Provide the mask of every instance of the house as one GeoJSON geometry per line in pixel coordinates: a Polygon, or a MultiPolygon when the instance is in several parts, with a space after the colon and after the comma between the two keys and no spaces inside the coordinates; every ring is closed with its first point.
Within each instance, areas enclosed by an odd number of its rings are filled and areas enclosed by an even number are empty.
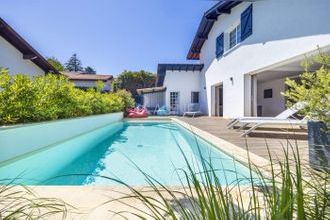
{"type": "MultiPolygon", "coordinates": [[[[326,0],[311,1],[307,0],[273,0],[251,1],[225,0],[218,2],[204,14],[187,56],[187,60],[196,60],[197,64],[193,65],[189,64],[159,65],[157,86],[163,88],[164,103],[169,108],[177,108],[180,115],[190,101],[199,103],[204,114],[211,116],[235,117],[246,116],[274,116],[286,109],[286,99],[280,94],[287,89],[284,82],[287,77],[299,80],[299,76],[304,70],[301,64],[308,56],[316,55],[320,51],[330,53],[330,2],[326,0]]],[[[140,93],[147,92],[145,96],[146,105],[154,105],[150,99],[158,93],[150,88],[140,93]]]]}
{"type": "Polygon", "coordinates": [[[146,88],[137,90],[139,94],[143,94],[143,102],[145,106],[149,109],[154,109],[158,107],[165,106],[170,110],[172,114],[182,114],[188,107],[190,103],[199,103],[200,95],[200,72],[203,68],[203,65],[199,64],[159,64],[157,72],[156,87],[154,88],[146,88]]]}
{"type": "Polygon", "coordinates": [[[111,92],[111,83],[113,79],[113,75],[89,74],[82,72],[63,72],[62,74],[66,76],[71,81],[75,84],[75,87],[80,88],[86,90],[84,89],[92,88],[96,88],[97,86],[97,82],[99,82],[99,81],[104,83],[104,87],[103,91],[111,92]]]}
{"type": "Polygon", "coordinates": [[[52,65],[51,66],[43,56],[39,53],[25,40],[12,28],[0,17],[0,66],[4,68],[8,68],[10,74],[13,75],[21,73],[24,74],[29,74],[31,77],[39,75],[43,75],[47,73],[59,73],[52,65]]]}

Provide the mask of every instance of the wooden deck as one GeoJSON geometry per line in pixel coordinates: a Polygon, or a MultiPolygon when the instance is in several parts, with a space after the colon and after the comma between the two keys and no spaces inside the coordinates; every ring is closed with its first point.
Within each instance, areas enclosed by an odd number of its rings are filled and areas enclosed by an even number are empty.
{"type": "MultiPolygon", "coordinates": [[[[298,146],[301,160],[307,162],[308,160],[308,154],[307,131],[296,128],[279,129],[275,127],[269,128],[263,128],[259,129],[255,132],[251,133],[248,137],[240,137],[241,132],[233,129],[227,129],[226,126],[230,120],[217,117],[199,117],[195,118],[181,117],[177,118],[189,124],[207,132],[211,133],[213,135],[223,139],[243,149],[247,149],[247,145],[249,151],[255,154],[264,158],[269,159],[269,154],[267,149],[267,145],[271,153],[272,159],[282,160],[285,156],[283,149],[290,145],[294,147],[298,146]]],[[[292,159],[292,152],[293,151],[289,150],[289,155],[292,159]]]]}

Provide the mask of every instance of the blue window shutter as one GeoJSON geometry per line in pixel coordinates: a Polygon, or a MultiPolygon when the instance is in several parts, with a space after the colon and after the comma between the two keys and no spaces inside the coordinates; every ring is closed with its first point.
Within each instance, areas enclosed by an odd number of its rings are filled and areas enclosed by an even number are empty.
{"type": "Polygon", "coordinates": [[[222,56],[224,52],[224,33],[220,34],[216,39],[216,57],[218,58],[222,56]]]}
{"type": "Polygon", "coordinates": [[[246,10],[242,12],[241,17],[241,41],[243,41],[251,35],[252,35],[252,3],[246,10]]]}

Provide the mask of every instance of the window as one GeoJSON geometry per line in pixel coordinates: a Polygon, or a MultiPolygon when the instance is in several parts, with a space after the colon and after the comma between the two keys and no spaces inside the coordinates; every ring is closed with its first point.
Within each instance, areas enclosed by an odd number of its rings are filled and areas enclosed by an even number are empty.
{"type": "Polygon", "coordinates": [[[177,113],[179,106],[179,92],[170,92],[170,111],[176,111],[177,113]]]}
{"type": "Polygon", "coordinates": [[[264,92],[264,99],[268,98],[272,98],[272,89],[265,89],[264,92]]]}
{"type": "Polygon", "coordinates": [[[191,103],[196,104],[200,103],[199,102],[199,92],[191,92],[191,103]]]}
{"type": "Polygon", "coordinates": [[[236,26],[229,34],[229,48],[232,48],[240,42],[241,34],[241,28],[240,24],[236,26]]]}

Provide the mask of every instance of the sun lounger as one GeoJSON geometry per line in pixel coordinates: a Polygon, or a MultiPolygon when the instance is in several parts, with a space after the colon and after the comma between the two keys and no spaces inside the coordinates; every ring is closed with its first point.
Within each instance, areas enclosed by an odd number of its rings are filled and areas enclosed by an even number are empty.
{"type": "Polygon", "coordinates": [[[240,123],[242,124],[240,128],[245,127],[250,123],[246,122],[249,120],[282,120],[287,119],[294,116],[297,112],[304,108],[306,104],[301,102],[298,102],[290,108],[287,109],[281,113],[274,117],[242,117],[236,118],[232,120],[227,124],[227,128],[233,128],[236,124],[240,123]]]}
{"type": "Polygon", "coordinates": [[[202,115],[202,112],[200,110],[200,105],[198,104],[192,104],[188,106],[188,111],[184,112],[183,116],[191,116],[193,117],[202,115]]]}
{"type": "Polygon", "coordinates": [[[244,132],[241,136],[245,136],[249,134],[257,128],[261,126],[270,125],[281,125],[300,126],[307,126],[307,120],[303,119],[304,120],[288,119],[247,119],[243,122],[250,124],[254,124],[253,126],[244,132]]]}

